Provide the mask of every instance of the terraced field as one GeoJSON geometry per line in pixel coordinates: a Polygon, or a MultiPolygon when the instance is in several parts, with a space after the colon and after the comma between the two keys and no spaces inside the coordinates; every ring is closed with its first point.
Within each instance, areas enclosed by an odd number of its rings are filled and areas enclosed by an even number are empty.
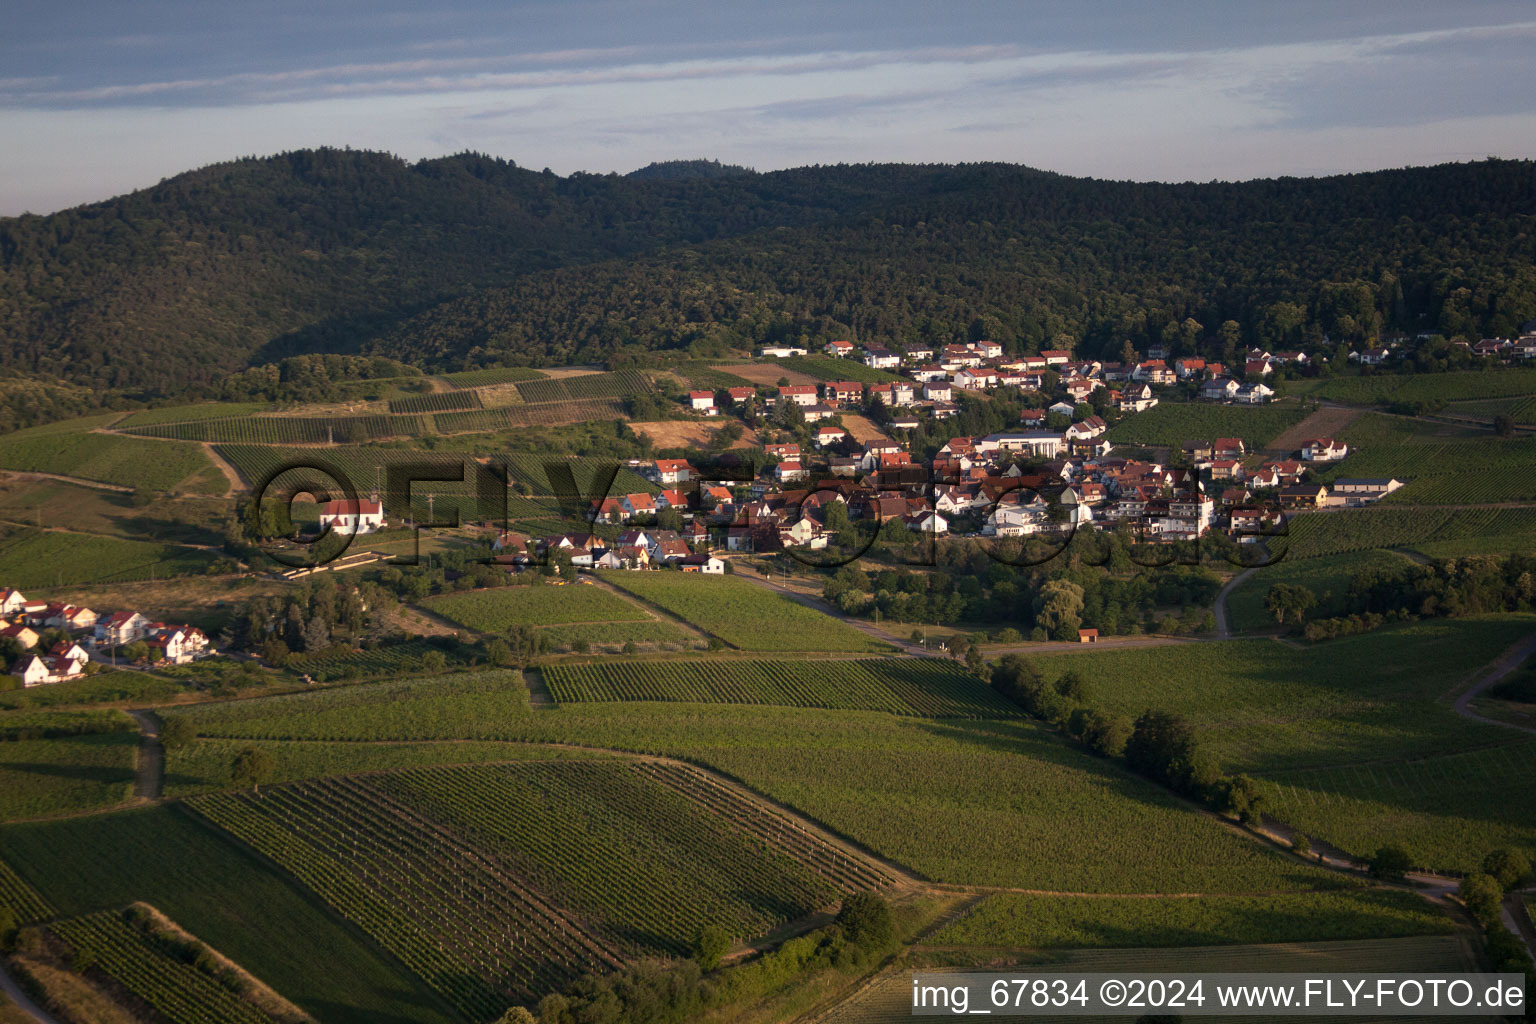
{"type": "Polygon", "coordinates": [[[513,368],[491,368],[456,372],[443,375],[443,379],[458,388],[472,388],[537,380],[545,376],[542,372],[531,368],[511,367],[513,368]]]}
{"type": "Polygon", "coordinates": [[[29,885],[4,861],[0,859],[0,905],[8,906],[15,912],[18,921],[25,923],[47,919],[57,914],[45,898],[29,885]]]}
{"type": "Polygon", "coordinates": [[[224,481],[200,447],[90,431],[110,424],[118,414],[111,414],[16,431],[0,437],[0,468],[65,475],[127,487],[164,491],[186,490],[193,493],[224,494],[224,481]]]}
{"type": "Polygon", "coordinates": [[[542,379],[517,382],[517,389],[526,403],[576,402],[597,399],[609,399],[650,392],[652,388],[646,376],[638,370],[621,370],[616,372],[581,375],[556,379],[542,379]]]}
{"type": "Polygon", "coordinates": [[[1385,505],[1363,509],[1297,515],[1288,521],[1287,559],[1308,559],[1373,549],[1412,547],[1432,556],[1529,551],[1536,542],[1536,508],[1499,509],[1409,508],[1385,505]]]}
{"type": "Polygon", "coordinates": [[[453,412],[480,409],[482,404],[479,394],[471,389],[458,391],[441,392],[390,399],[388,403],[389,412],[393,414],[453,412]]]}
{"type": "Polygon", "coordinates": [[[125,432],[142,436],[222,444],[307,445],[337,445],[400,437],[419,437],[427,432],[427,420],[418,415],[360,415],[319,417],[299,416],[243,416],[225,419],[207,419],[125,428],[125,432]]]}
{"type": "Polygon", "coordinates": [[[1272,405],[1255,407],[1163,402],[1155,407],[1127,418],[1111,428],[1107,436],[1111,441],[1123,444],[1177,447],[1190,440],[1213,440],[1218,437],[1241,437],[1249,450],[1261,449],[1304,418],[1305,411],[1294,405],[1272,405]]]}
{"type": "Polygon", "coordinates": [[[952,663],[929,659],[775,662],[716,661],[698,662],[612,662],[587,665],[551,664],[543,670],[544,681],[557,701],[671,701],[861,709],[933,717],[1018,717],[1019,710],[952,663]]]}

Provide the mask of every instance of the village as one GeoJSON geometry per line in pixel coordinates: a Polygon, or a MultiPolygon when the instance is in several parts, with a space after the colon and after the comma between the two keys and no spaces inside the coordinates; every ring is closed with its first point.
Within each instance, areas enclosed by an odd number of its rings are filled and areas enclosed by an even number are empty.
{"type": "Polygon", "coordinates": [[[118,666],[140,664],[183,665],[218,653],[203,631],[190,625],[169,625],[132,610],[101,615],[89,608],[64,603],[29,600],[15,588],[0,589],[0,640],[11,663],[9,673],[19,678],[24,688],[79,679],[96,670],[104,656],[118,666]]]}

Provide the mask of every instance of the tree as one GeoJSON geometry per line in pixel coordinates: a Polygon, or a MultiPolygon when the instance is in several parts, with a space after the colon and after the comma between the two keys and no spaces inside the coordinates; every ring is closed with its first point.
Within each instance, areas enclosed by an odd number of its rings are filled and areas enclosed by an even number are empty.
{"type": "Polygon", "coordinates": [[[1531,874],[1531,862],[1522,851],[1504,848],[1490,852],[1485,858],[1482,867],[1483,872],[1495,878],[1503,889],[1507,891],[1519,887],[1531,874]]]}
{"type": "Polygon", "coordinates": [[[506,667],[514,664],[514,658],[512,650],[505,640],[498,638],[492,638],[485,645],[487,663],[493,666],[500,667],[506,667]]]}
{"type": "Polygon", "coordinates": [[[1092,698],[1090,683],[1079,673],[1075,670],[1069,670],[1056,680],[1054,687],[1059,694],[1081,704],[1090,703],[1092,698]]]}
{"type": "Polygon", "coordinates": [[[276,762],[271,753],[259,747],[247,746],[236,754],[231,766],[231,780],[234,785],[242,787],[249,784],[254,792],[259,792],[259,784],[269,780],[276,770],[276,762]]]}
{"type": "Polygon", "coordinates": [[[1276,617],[1276,622],[1283,625],[1288,617],[1294,615],[1295,620],[1299,623],[1307,611],[1316,605],[1316,596],[1312,590],[1303,586],[1287,584],[1274,584],[1269,588],[1265,598],[1265,607],[1268,612],[1276,617]]]}
{"type": "Polygon", "coordinates": [[[1243,773],[1223,781],[1221,789],[1222,810],[1235,816],[1244,824],[1255,825],[1261,820],[1260,807],[1263,802],[1262,794],[1254,780],[1243,773]]]}
{"type": "Polygon", "coordinates": [[[1493,427],[1497,436],[1504,437],[1508,437],[1514,434],[1515,424],[1513,418],[1506,414],[1497,414],[1493,420],[1493,427]]]}
{"type": "Polygon", "coordinates": [[[1368,870],[1373,877],[1389,881],[1402,881],[1412,866],[1411,856],[1399,846],[1387,845],[1379,848],[1368,862],[1368,870]]]}
{"type": "Polygon", "coordinates": [[[1293,834],[1291,846],[1293,851],[1299,856],[1306,857],[1310,855],[1311,851],[1311,846],[1309,838],[1302,832],[1298,831],[1293,834]]]}
{"type": "Polygon", "coordinates": [[[707,925],[700,929],[693,940],[692,951],[694,958],[704,971],[712,971],[719,967],[725,955],[730,949],[732,944],[730,935],[719,925],[707,925]]]}
{"type": "Polygon", "coordinates": [[[197,734],[195,725],[190,718],[179,716],[163,720],[159,733],[160,741],[165,750],[172,751],[184,748],[196,739],[197,734]]]}
{"type": "Polygon", "coordinates": [[[1084,591],[1082,587],[1065,579],[1055,579],[1047,582],[1042,586],[1034,602],[1037,624],[1045,629],[1058,639],[1073,639],[1081,623],[1081,615],[1084,605],[1084,591]]]}
{"type": "Polygon", "coordinates": [[[1137,719],[1125,749],[1126,762],[1133,770],[1178,790],[1198,795],[1217,780],[1214,766],[1199,748],[1193,729],[1187,721],[1180,716],[1167,712],[1148,710],[1137,719]]]}
{"type": "Polygon", "coordinates": [[[441,673],[447,668],[447,656],[441,650],[428,650],[421,657],[422,666],[425,671],[432,674],[441,673]]]}
{"type": "Polygon", "coordinates": [[[869,892],[857,892],[845,897],[836,919],[849,941],[867,948],[879,948],[889,943],[894,935],[894,926],[889,907],[885,900],[876,894],[869,892]]]}
{"type": "Polygon", "coordinates": [[[262,660],[273,667],[282,667],[287,661],[290,653],[287,644],[278,636],[274,634],[265,641],[262,650],[262,660]]]}
{"type": "Polygon", "coordinates": [[[537,1019],[530,1010],[521,1006],[515,1006],[510,1008],[498,1019],[497,1024],[539,1024],[537,1019]]]}
{"type": "Polygon", "coordinates": [[[1474,919],[1485,928],[1491,927],[1499,922],[1504,891],[1497,879],[1487,873],[1474,873],[1463,879],[1458,888],[1458,895],[1474,919]]]}
{"type": "Polygon", "coordinates": [[[1112,716],[1096,711],[1088,711],[1081,733],[1082,742],[1093,752],[1105,757],[1119,757],[1123,755],[1134,728],[1132,721],[1124,716],[1112,716]]]}

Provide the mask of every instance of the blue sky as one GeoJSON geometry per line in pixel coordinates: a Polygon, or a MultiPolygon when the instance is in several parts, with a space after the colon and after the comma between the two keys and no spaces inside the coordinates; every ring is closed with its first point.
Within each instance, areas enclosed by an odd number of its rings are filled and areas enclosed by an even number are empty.
{"type": "Polygon", "coordinates": [[[0,39],[0,213],[45,212],[117,194],[216,160],[324,144],[384,149],[411,159],[473,149],[556,170],[625,171],[658,159],[707,156],[768,170],[814,162],[1003,160],[1096,177],[1183,181],[1326,173],[1498,156],[1536,157],[1536,5],[1527,0],[1356,0],[991,2],[882,0],[759,3],[589,0],[420,3],[352,0],[10,0],[0,39]]]}

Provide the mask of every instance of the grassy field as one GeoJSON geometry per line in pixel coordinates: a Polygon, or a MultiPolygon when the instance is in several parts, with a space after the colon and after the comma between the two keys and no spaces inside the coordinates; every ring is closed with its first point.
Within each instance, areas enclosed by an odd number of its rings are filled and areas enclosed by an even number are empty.
{"type": "MultiPolygon", "coordinates": [[[[33,710],[67,705],[100,704],[132,701],[141,703],[170,700],[186,689],[181,682],[145,672],[108,669],[96,674],[65,682],[12,690],[0,690],[0,711],[33,710]]],[[[12,717],[0,716],[0,730],[12,717]]]]}
{"type": "Polygon", "coordinates": [[[844,623],[798,604],[785,596],[732,577],[663,572],[613,573],[609,581],[736,647],[752,651],[836,651],[857,652],[885,650],[886,646],[844,623]]]}
{"type": "Polygon", "coordinates": [[[1384,500],[1391,503],[1462,504],[1536,500],[1536,485],[1529,471],[1536,462],[1536,437],[1500,438],[1486,436],[1462,439],[1454,438],[1423,440],[1417,438],[1357,446],[1342,463],[1318,475],[1323,482],[1343,477],[1395,477],[1409,482],[1384,500]]]}
{"type": "Polygon", "coordinates": [[[1525,552],[1536,546],[1536,509],[1524,508],[1495,509],[1409,508],[1386,505],[1362,509],[1297,515],[1288,521],[1288,540],[1283,542],[1287,558],[1297,560],[1374,549],[1409,547],[1436,557],[1483,553],[1525,552]]]}
{"type": "Polygon", "coordinates": [[[1536,740],[1530,739],[1421,759],[1278,772],[1267,780],[1266,790],[1270,813],[1311,835],[1320,836],[1361,858],[1387,842],[1400,845],[1413,856],[1415,863],[1454,872],[1475,871],[1486,851],[1510,845],[1536,855],[1536,740]]]}
{"type": "Polygon", "coordinates": [[[1152,648],[1086,651],[1041,659],[1040,666],[1049,675],[1076,669],[1092,682],[1095,706],[1134,717],[1149,708],[1178,712],[1202,729],[1202,739],[1230,770],[1270,773],[1310,767],[1447,753],[1504,739],[1504,732],[1453,715],[1444,699],[1512,644],[1536,630],[1536,616],[1516,615],[1481,619],[1431,620],[1298,648],[1261,638],[1152,648]]]}
{"type": "Polygon", "coordinates": [[[1290,559],[1257,570],[1228,594],[1227,600],[1229,623],[1233,630],[1248,631],[1276,628],[1276,620],[1264,609],[1264,599],[1270,587],[1278,584],[1301,585],[1312,591],[1318,602],[1310,615],[1326,617],[1345,613],[1342,601],[1347,597],[1350,581],[1355,574],[1370,569],[1402,569],[1413,563],[1401,553],[1383,549],[1366,549],[1361,551],[1326,558],[1290,559]]]}
{"type": "Polygon", "coordinates": [[[562,705],[559,709],[530,712],[525,690],[502,673],[483,673],[426,681],[385,683],[186,709],[202,735],[278,739],[496,739],[562,742],[678,757],[716,768],[937,881],[1075,891],[1258,892],[1315,887],[1321,873],[1241,839],[1153,786],[1068,746],[1035,726],[1015,721],[931,721],[871,712],[659,703],[562,705]]]}
{"type": "Polygon", "coordinates": [[[130,799],[138,738],[136,733],[121,732],[105,734],[0,742],[0,822],[115,806],[130,799]]]}
{"type": "Polygon", "coordinates": [[[422,984],[348,926],[328,914],[309,893],[265,866],[256,856],[177,805],[162,805],[154,808],[0,827],[0,854],[65,915],[76,916],[140,901],[148,902],[318,1018],[348,1024],[406,1023],[457,1024],[458,1019],[422,984]]]}
{"type": "Polygon", "coordinates": [[[199,404],[156,408],[136,411],[112,424],[114,429],[127,429],[165,424],[243,417],[266,411],[271,407],[268,403],[209,402],[199,404]]]}
{"type": "Polygon", "coordinates": [[[544,681],[557,701],[669,701],[857,709],[936,717],[1018,717],[1018,709],[953,663],[934,660],[865,660],[781,662],[713,661],[693,662],[615,662],[586,665],[548,665],[543,670],[544,681]]]}
{"type": "Polygon", "coordinates": [[[1305,411],[1294,405],[1270,405],[1258,407],[1163,402],[1153,408],[1129,417],[1112,427],[1107,436],[1114,443],[1177,447],[1190,440],[1213,440],[1218,437],[1241,437],[1250,450],[1260,449],[1306,416],[1305,411]]]}
{"type": "Polygon", "coordinates": [[[58,474],[130,487],[162,491],[186,490],[196,493],[225,494],[225,482],[199,446],[89,432],[94,428],[105,425],[117,416],[113,414],[21,430],[0,437],[0,468],[58,474]]]}
{"type": "Polygon", "coordinates": [[[558,647],[567,648],[578,642],[586,642],[592,651],[620,652],[626,643],[684,648],[703,648],[704,641],[671,622],[659,620],[561,625],[539,627],[539,632],[558,647]]]}
{"type": "Polygon", "coordinates": [[[425,602],[423,606],[435,614],[480,632],[501,633],[514,626],[538,626],[574,623],[601,623],[648,620],[652,617],[644,609],[596,585],[533,585],[504,587],[440,595],[425,602]]]}
{"type": "Polygon", "coordinates": [[[1195,899],[1084,898],[1000,893],[986,898],[974,910],[927,939],[926,945],[1055,949],[1218,945],[1360,939],[1380,939],[1453,932],[1452,920],[1417,894],[1394,890],[1368,889],[1336,889],[1325,891],[1254,896],[1211,896],[1195,899]]]}
{"type": "Polygon", "coordinates": [[[0,527],[0,576],[10,586],[26,589],[203,574],[216,557],[212,552],[177,545],[23,527],[0,527]]]}
{"type": "Polygon", "coordinates": [[[491,368],[456,372],[443,375],[443,379],[458,388],[469,388],[521,382],[540,379],[545,376],[541,371],[529,368],[511,367],[513,368],[491,368]]]}
{"type": "Polygon", "coordinates": [[[1328,381],[1317,390],[1318,397],[1354,404],[1385,404],[1396,401],[1453,401],[1500,398],[1536,394],[1536,368],[1490,368],[1486,370],[1408,375],[1383,374],[1341,377],[1328,381]]]}

